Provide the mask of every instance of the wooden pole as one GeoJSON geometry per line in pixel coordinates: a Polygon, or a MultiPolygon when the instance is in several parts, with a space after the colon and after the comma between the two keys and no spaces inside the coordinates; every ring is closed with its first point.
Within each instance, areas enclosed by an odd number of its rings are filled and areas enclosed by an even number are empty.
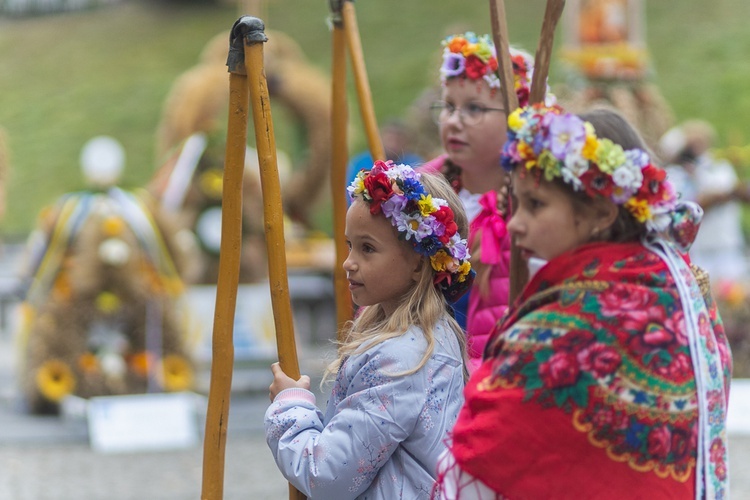
{"type": "MultiPolygon", "coordinates": [[[[264,218],[269,259],[269,275],[280,365],[286,374],[296,380],[300,377],[295,344],[286,268],[281,200],[274,139],[267,85],[263,67],[263,44],[266,40],[263,21],[246,15],[235,22],[230,35],[230,49],[227,63],[230,73],[230,101],[222,205],[222,235],[214,328],[212,365],[204,450],[202,500],[221,500],[223,496],[223,480],[226,434],[233,362],[233,325],[240,266],[242,186],[247,135],[248,101],[248,88],[252,107],[264,205],[264,218]]],[[[301,500],[306,498],[290,484],[289,489],[289,500],[301,500]]]]}
{"type": "Polygon", "coordinates": [[[562,14],[566,0],[548,0],[547,3],[538,47],[535,56],[535,60],[530,93],[530,103],[540,103],[544,101],[546,94],[549,69],[554,38],[556,27],[562,14]]]}
{"type": "MultiPolygon", "coordinates": [[[[505,108],[508,115],[518,108],[518,100],[515,90],[515,81],[510,53],[507,25],[504,2],[503,0],[490,0],[490,10],[493,41],[496,49],[498,64],[498,72],[501,83],[502,95],[505,108]]],[[[528,280],[528,266],[521,256],[520,251],[513,237],[511,241],[509,299],[511,304],[520,293],[528,280]]],[[[510,188],[508,194],[513,201],[509,204],[509,215],[516,203],[510,188]]]]}
{"type": "Polygon", "coordinates": [[[493,40],[497,54],[496,55],[498,62],[498,71],[501,84],[503,101],[508,115],[518,107],[518,101],[515,89],[515,82],[510,55],[510,47],[507,28],[507,22],[504,4],[504,0],[490,0],[490,5],[491,23],[493,40]]]}
{"type": "Polygon", "coordinates": [[[385,154],[376,119],[364,59],[354,6],[352,0],[343,0],[341,8],[345,33],[350,56],[360,109],[371,155],[374,160],[386,160],[385,154]]]}
{"type": "Polygon", "coordinates": [[[230,35],[229,83],[230,87],[228,128],[223,179],[221,243],[212,342],[212,360],[204,443],[202,495],[202,500],[221,500],[223,495],[225,447],[234,359],[233,330],[240,265],[242,217],[242,182],[244,170],[248,113],[247,77],[243,65],[232,60],[232,46],[234,42],[230,35]]]}
{"type": "MultiPolygon", "coordinates": [[[[300,374],[295,341],[287,272],[283,214],[280,183],[277,164],[276,149],[269,95],[264,69],[263,44],[267,39],[264,33],[264,23],[259,19],[245,16],[244,20],[249,29],[245,38],[245,64],[248,74],[248,82],[260,171],[264,211],[265,236],[267,248],[270,285],[278,354],[280,365],[286,375],[296,380],[300,378],[300,374]]],[[[303,499],[306,497],[291,484],[289,484],[289,500],[303,499]]]]}
{"type": "Polygon", "coordinates": [[[347,207],[346,190],[348,156],[347,133],[348,112],[346,86],[346,37],[341,14],[341,0],[331,1],[332,19],[332,157],[331,188],[333,203],[333,228],[336,257],[333,275],[336,306],[338,341],[343,340],[344,326],[353,317],[353,306],[343,263],[349,254],[344,232],[347,207]]]}

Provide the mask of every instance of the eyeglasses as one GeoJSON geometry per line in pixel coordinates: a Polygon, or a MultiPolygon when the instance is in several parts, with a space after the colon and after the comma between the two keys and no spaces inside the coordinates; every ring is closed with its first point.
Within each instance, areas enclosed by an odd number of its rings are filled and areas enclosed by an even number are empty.
{"type": "Polygon", "coordinates": [[[449,119],[457,110],[460,119],[464,125],[472,126],[481,122],[486,113],[494,111],[501,112],[505,112],[504,108],[492,108],[483,106],[479,104],[471,103],[464,107],[457,107],[453,104],[442,101],[439,101],[432,104],[430,108],[432,117],[435,123],[439,125],[449,119]]]}

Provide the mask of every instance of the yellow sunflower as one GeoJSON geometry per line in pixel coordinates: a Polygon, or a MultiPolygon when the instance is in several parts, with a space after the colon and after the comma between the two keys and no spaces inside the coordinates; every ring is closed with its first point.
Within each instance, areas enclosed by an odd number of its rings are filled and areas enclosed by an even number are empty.
{"type": "Polygon", "coordinates": [[[76,385],[75,377],[70,367],[62,361],[57,359],[47,360],[37,371],[36,376],[37,386],[44,397],[51,401],[56,402],[60,401],[66,396],[72,393],[76,385]]]}

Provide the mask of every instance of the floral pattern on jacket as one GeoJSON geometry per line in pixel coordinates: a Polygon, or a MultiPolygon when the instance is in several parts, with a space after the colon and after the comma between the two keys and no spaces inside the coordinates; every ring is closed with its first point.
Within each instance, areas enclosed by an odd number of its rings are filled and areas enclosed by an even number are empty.
{"type": "Polygon", "coordinates": [[[286,397],[286,390],[280,393],[265,414],[266,440],[282,473],[296,488],[312,499],[352,498],[373,499],[427,499],[434,484],[437,458],[446,449],[445,440],[456,419],[463,401],[463,364],[458,343],[446,321],[440,321],[434,330],[436,342],[433,354],[424,366],[413,374],[393,376],[418,365],[427,345],[420,328],[412,327],[402,336],[384,341],[346,359],[339,370],[324,414],[315,407],[313,394],[303,390],[306,397],[286,397]]]}

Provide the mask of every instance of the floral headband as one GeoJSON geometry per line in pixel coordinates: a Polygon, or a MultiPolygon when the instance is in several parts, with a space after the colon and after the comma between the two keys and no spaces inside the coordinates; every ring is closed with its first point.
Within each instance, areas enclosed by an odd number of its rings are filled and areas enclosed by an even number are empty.
{"type": "MultiPolygon", "coordinates": [[[[491,89],[500,89],[501,83],[497,74],[498,64],[494,43],[489,35],[478,36],[471,31],[461,35],[452,35],[443,40],[443,61],[440,69],[441,81],[444,85],[449,78],[461,76],[474,80],[483,80],[488,83],[491,89]]],[[[531,55],[523,51],[510,47],[511,62],[513,67],[514,83],[520,106],[524,106],[528,103],[533,65],[533,59],[531,55]]]]}
{"type": "Polygon", "coordinates": [[[530,171],[536,171],[549,181],[559,177],[576,191],[583,191],[590,197],[603,196],[622,206],[650,231],[661,232],[668,230],[672,221],[672,214],[677,205],[677,196],[672,184],[666,180],[666,171],[651,163],[647,153],[639,149],[625,150],[619,145],[606,138],[598,138],[592,125],[573,114],[565,112],[561,107],[536,104],[515,110],[508,118],[508,138],[502,153],[502,164],[508,171],[519,165],[530,171]]]}
{"type": "Polygon", "coordinates": [[[421,174],[408,165],[396,165],[391,161],[376,161],[371,170],[361,170],[347,189],[351,199],[360,195],[369,205],[370,213],[374,215],[382,213],[398,231],[400,237],[410,242],[415,250],[422,255],[429,257],[431,265],[436,274],[434,283],[450,301],[455,301],[465,293],[473,280],[474,272],[471,268],[466,239],[461,238],[452,210],[446,200],[432,197],[420,181],[421,174]]]}

